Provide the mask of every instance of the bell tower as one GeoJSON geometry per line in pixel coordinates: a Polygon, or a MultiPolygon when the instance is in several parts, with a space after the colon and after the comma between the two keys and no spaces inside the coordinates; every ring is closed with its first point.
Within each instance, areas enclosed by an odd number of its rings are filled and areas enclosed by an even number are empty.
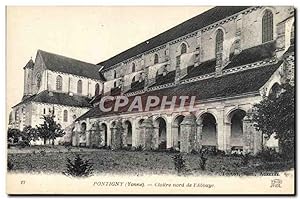
{"type": "Polygon", "coordinates": [[[31,95],[32,95],[32,84],[34,63],[32,59],[32,57],[28,62],[23,69],[24,69],[24,86],[23,99],[31,95]]]}

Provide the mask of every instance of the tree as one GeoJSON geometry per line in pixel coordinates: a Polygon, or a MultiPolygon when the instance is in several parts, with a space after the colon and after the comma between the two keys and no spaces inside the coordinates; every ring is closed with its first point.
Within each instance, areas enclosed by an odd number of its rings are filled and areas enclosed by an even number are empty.
{"type": "Polygon", "coordinates": [[[295,127],[295,105],[294,86],[287,84],[281,85],[280,94],[271,94],[263,99],[260,103],[254,105],[254,111],[252,119],[257,130],[261,131],[265,135],[267,139],[274,134],[275,138],[279,140],[279,148],[282,154],[287,158],[293,158],[294,156],[295,127]]]}
{"type": "Polygon", "coordinates": [[[66,167],[67,167],[66,171],[63,172],[63,174],[67,176],[80,177],[84,177],[91,176],[93,173],[93,164],[90,160],[86,160],[82,158],[81,157],[79,154],[76,154],[76,156],[73,161],[71,159],[67,158],[67,162],[66,167]]]}
{"type": "Polygon", "coordinates": [[[22,140],[27,141],[29,143],[31,141],[33,141],[38,140],[39,136],[38,134],[38,130],[37,129],[32,127],[29,125],[30,126],[25,126],[22,132],[21,133],[22,140]]]}
{"type": "Polygon", "coordinates": [[[38,126],[37,125],[37,130],[40,138],[43,138],[45,145],[47,139],[52,140],[52,145],[54,145],[54,140],[58,137],[62,137],[65,133],[63,129],[62,130],[61,125],[54,120],[55,116],[54,115],[50,115],[48,116],[43,116],[44,122],[38,126]]]}
{"type": "Polygon", "coordinates": [[[21,137],[21,131],[18,129],[12,128],[8,128],[7,135],[7,141],[10,142],[16,143],[18,142],[20,137],[21,137]]]}

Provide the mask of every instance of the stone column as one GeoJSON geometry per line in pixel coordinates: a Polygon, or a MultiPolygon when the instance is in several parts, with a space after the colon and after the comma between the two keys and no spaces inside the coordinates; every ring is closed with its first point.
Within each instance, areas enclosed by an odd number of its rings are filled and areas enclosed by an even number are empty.
{"type": "Polygon", "coordinates": [[[168,116],[166,120],[167,120],[166,123],[166,147],[167,149],[173,147],[173,143],[172,128],[172,116],[168,116]]]}
{"type": "Polygon", "coordinates": [[[179,125],[175,124],[172,126],[173,143],[173,147],[175,148],[179,148],[178,144],[179,138],[179,132],[178,131],[179,125]]]}
{"type": "Polygon", "coordinates": [[[186,153],[190,153],[192,150],[197,145],[195,144],[196,138],[196,117],[192,114],[188,115],[183,119],[183,120],[180,125],[181,127],[181,145],[180,152],[186,153]]]}
{"type": "Polygon", "coordinates": [[[154,148],[154,149],[158,149],[159,145],[159,127],[155,127],[153,128],[154,134],[153,140],[154,146],[153,144],[154,148]]]}
{"type": "Polygon", "coordinates": [[[95,147],[100,147],[101,137],[100,133],[100,129],[98,123],[94,123],[89,131],[90,135],[90,144],[89,146],[90,148],[95,147]]]}
{"type": "Polygon", "coordinates": [[[120,149],[122,146],[122,137],[124,130],[124,129],[121,122],[119,121],[117,121],[115,125],[115,127],[114,125],[111,129],[112,142],[112,146],[111,144],[112,149],[120,149]]]}
{"type": "Polygon", "coordinates": [[[89,147],[90,145],[90,139],[91,141],[90,136],[91,136],[89,131],[87,130],[89,130],[91,125],[90,124],[90,120],[88,117],[86,120],[86,129],[85,134],[86,138],[85,142],[86,140],[86,147],[89,147]]]}
{"type": "Polygon", "coordinates": [[[127,147],[127,139],[128,129],[128,125],[124,124],[123,128],[124,126],[124,130],[122,136],[122,147],[127,147]]]}
{"type": "Polygon", "coordinates": [[[135,119],[134,118],[132,125],[132,145],[133,147],[137,147],[138,145],[138,132],[137,123],[135,119]]]}
{"type": "Polygon", "coordinates": [[[244,145],[243,147],[244,153],[249,153],[256,154],[262,150],[262,136],[261,132],[257,131],[253,125],[252,121],[251,123],[251,119],[249,116],[245,116],[245,117],[243,120],[243,139],[244,145]]]}
{"type": "Polygon", "coordinates": [[[230,154],[231,152],[231,123],[229,122],[225,122],[224,130],[225,144],[225,150],[226,154],[230,154]]]}
{"type": "Polygon", "coordinates": [[[225,151],[225,146],[226,146],[225,142],[224,127],[224,109],[222,106],[221,108],[217,108],[218,114],[217,113],[216,126],[217,142],[217,149],[220,150],[225,151]]]}
{"type": "Polygon", "coordinates": [[[75,122],[75,128],[73,129],[72,138],[72,146],[78,146],[79,144],[79,140],[80,128],[80,124],[79,122],[75,122]]]}
{"type": "Polygon", "coordinates": [[[199,152],[201,150],[202,146],[202,131],[203,125],[201,121],[201,124],[197,124],[196,131],[196,149],[194,150],[197,150],[199,152]]]}
{"type": "Polygon", "coordinates": [[[112,144],[112,131],[110,127],[109,126],[108,124],[107,129],[107,146],[111,146],[112,144]]]}
{"type": "Polygon", "coordinates": [[[148,118],[144,120],[142,124],[141,129],[143,130],[144,144],[145,150],[151,150],[152,145],[153,146],[152,142],[153,144],[154,129],[152,119],[148,118]]]}

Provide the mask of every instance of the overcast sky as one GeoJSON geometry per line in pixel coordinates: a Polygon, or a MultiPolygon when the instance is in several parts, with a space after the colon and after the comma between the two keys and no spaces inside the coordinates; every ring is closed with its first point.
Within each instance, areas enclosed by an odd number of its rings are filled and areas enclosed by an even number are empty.
{"type": "Polygon", "coordinates": [[[7,7],[7,106],[9,111],[12,106],[20,102],[23,94],[23,68],[31,57],[34,59],[37,51],[39,49],[96,64],[117,54],[174,26],[209,9],[211,7],[7,7]]]}

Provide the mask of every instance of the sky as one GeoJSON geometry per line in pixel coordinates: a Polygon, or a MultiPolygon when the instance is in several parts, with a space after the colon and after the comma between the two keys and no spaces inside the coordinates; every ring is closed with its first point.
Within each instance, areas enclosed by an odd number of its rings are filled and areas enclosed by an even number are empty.
{"type": "Polygon", "coordinates": [[[34,60],[38,49],[58,54],[96,64],[113,56],[170,28],[207,10],[212,7],[131,7],[127,6],[119,7],[80,7],[76,6],[66,7],[51,6],[53,7],[22,6],[13,7],[9,6],[7,9],[6,45],[7,51],[6,74],[7,110],[10,111],[10,108],[20,102],[23,95],[24,80],[23,68],[32,56],[33,61],[34,60]]]}

